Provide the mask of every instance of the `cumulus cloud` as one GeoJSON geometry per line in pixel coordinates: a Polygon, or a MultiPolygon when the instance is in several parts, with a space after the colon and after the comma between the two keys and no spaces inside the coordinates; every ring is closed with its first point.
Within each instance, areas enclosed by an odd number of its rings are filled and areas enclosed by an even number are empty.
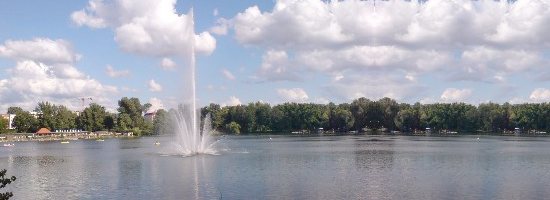
{"type": "Polygon", "coordinates": [[[160,67],[165,70],[174,70],[176,68],[176,64],[172,59],[164,57],[164,59],[163,57],[160,63],[160,67]]]}
{"type": "Polygon", "coordinates": [[[269,50],[262,57],[262,63],[260,68],[257,74],[261,77],[262,80],[273,81],[286,81],[284,80],[292,81],[296,81],[302,79],[297,74],[298,69],[293,68],[293,63],[289,60],[288,55],[285,51],[269,50]]]}
{"type": "Polygon", "coordinates": [[[30,40],[6,40],[0,48],[0,56],[9,58],[15,60],[32,60],[38,62],[49,64],[60,63],[72,63],[76,61],[80,58],[80,55],[73,53],[72,47],[70,43],[64,40],[58,39],[59,40],[54,40],[46,38],[37,38],[30,40]]]}
{"type": "Polygon", "coordinates": [[[301,88],[293,88],[287,89],[281,88],[283,89],[277,89],[277,92],[280,98],[285,101],[288,102],[294,102],[301,103],[305,102],[309,100],[309,97],[307,93],[301,88]]]}
{"type": "Polygon", "coordinates": [[[119,77],[124,77],[129,75],[130,73],[130,71],[128,70],[118,70],[118,71],[114,69],[111,65],[107,65],[106,70],[106,74],[110,77],[116,78],[119,77]]]}
{"type": "Polygon", "coordinates": [[[240,105],[242,104],[240,100],[239,98],[238,100],[238,98],[234,96],[230,96],[229,98],[230,99],[226,101],[221,104],[223,106],[235,106],[240,105]]]}
{"type": "Polygon", "coordinates": [[[117,0],[107,2],[99,0],[90,0],[87,7],[81,10],[72,13],[71,18],[74,23],[79,26],[87,26],[93,28],[104,28],[109,27],[113,29],[115,33],[115,40],[121,49],[125,51],[141,55],[156,56],[163,57],[176,55],[180,56],[185,55],[190,55],[191,47],[195,44],[197,52],[209,55],[215,49],[216,41],[207,31],[195,36],[194,29],[193,17],[192,13],[186,14],[178,14],[176,10],[176,0],[143,1],[117,0]]]}
{"type": "Polygon", "coordinates": [[[472,90],[468,89],[460,89],[452,88],[448,88],[441,94],[440,99],[445,102],[462,102],[468,99],[472,94],[472,90]]]}
{"type": "Polygon", "coordinates": [[[161,89],[163,89],[161,85],[156,82],[156,81],[152,79],[148,82],[149,90],[152,92],[159,92],[163,90],[161,89]]]}
{"type": "Polygon", "coordinates": [[[101,103],[108,107],[113,107],[109,100],[110,95],[118,92],[117,87],[102,84],[98,81],[87,76],[78,70],[74,65],[80,56],[73,51],[70,43],[64,40],[54,40],[46,38],[37,38],[30,40],[7,40],[0,47],[0,56],[15,61],[15,66],[6,69],[8,75],[6,79],[0,79],[0,110],[10,106],[20,106],[26,109],[32,109],[38,101],[49,101],[53,103],[66,105],[72,109],[81,109],[77,99],[81,97],[90,97],[94,99],[94,102],[101,103]]]}
{"type": "Polygon", "coordinates": [[[226,69],[222,69],[222,71],[221,71],[225,78],[229,80],[234,80],[236,79],[234,75],[228,70],[226,69]]]}
{"type": "Polygon", "coordinates": [[[206,55],[209,55],[215,50],[216,46],[216,41],[214,37],[208,32],[203,32],[198,35],[195,36],[195,50],[198,54],[199,53],[206,55]]]}
{"type": "MultiPolygon", "coordinates": [[[[258,6],[252,6],[214,27],[223,30],[222,23],[234,31],[234,38],[243,45],[258,47],[265,50],[255,78],[264,81],[299,81],[305,78],[300,74],[313,74],[308,72],[315,72],[327,76],[337,84],[329,87],[346,97],[362,95],[375,99],[380,95],[391,95],[403,98],[410,98],[410,96],[397,94],[400,90],[403,81],[396,81],[396,75],[407,82],[406,88],[429,88],[425,83],[425,73],[437,79],[429,81],[445,82],[468,81],[490,83],[506,83],[510,76],[534,76],[543,81],[549,80],[550,68],[544,67],[550,63],[546,50],[550,45],[550,28],[544,24],[550,23],[550,0],[488,1],[376,1],[376,9],[372,1],[346,0],[342,1],[300,0],[277,0],[272,10],[261,11],[258,6]],[[352,77],[358,74],[380,80],[391,80],[384,82],[372,82],[369,89],[350,81],[363,80],[352,77]],[[347,85],[359,85],[353,89],[339,88],[338,84],[347,85]],[[388,88],[381,92],[379,88],[388,88]]],[[[413,92],[412,96],[417,100],[423,96],[413,92]]]]}
{"type": "Polygon", "coordinates": [[[210,28],[210,32],[211,32],[218,35],[226,35],[228,31],[229,27],[230,25],[231,27],[231,21],[224,18],[221,18],[216,21],[216,25],[210,28]]]}
{"type": "Polygon", "coordinates": [[[550,100],[550,89],[542,88],[538,88],[534,90],[533,90],[529,97],[530,100],[536,102],[549,102],[550,100]]]}
{"type": "Polygon", "coordinates": [[[155,112],[160,109],[164,109],[164,106],[162,100],[158,98],[154,97],[153,97],[151,98],[150,98],[148,103],[152,104],[151,105],[151,106],[147,111],[147,113],[155,112]]]}

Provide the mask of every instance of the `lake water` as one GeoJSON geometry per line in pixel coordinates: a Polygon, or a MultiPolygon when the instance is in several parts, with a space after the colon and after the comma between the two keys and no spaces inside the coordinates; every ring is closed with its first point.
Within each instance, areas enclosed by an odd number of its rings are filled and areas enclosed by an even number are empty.
{"type": "Polygon", "coordinates": [[[190,157],[167,156],[162,153],[171,138],[163,137],[150,137],[135,139],[108,139],[103,142],[79,140],[64,145],[57,142],[38,142],[16,143],[16,147],[0,147],[0,168],[8,168],[8,174],[17,176],[17,180],[6,189],[15,193],[14,199],[541,199],[550,198],[550,138],[516,137],[471,136],[455,137],[356,136],[293,137],[287,136],[242,136],[238,137],[222,137],[218,144],[220,155],[202,155],[190,157]],[[153,145],[158,140],[162,145],[153,145]]]}

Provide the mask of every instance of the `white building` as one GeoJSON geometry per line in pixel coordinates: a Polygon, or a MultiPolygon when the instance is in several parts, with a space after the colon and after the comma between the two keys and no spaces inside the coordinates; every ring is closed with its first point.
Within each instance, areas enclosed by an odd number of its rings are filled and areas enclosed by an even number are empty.
{"type": "Polygon", "coordinates": [[[8,127],[6,128],[11,129],[15,129],[15,127],[13,125],[13,121],[16,115],[14,114],[1,114],[1,117],[8,120],[8,127]]]}

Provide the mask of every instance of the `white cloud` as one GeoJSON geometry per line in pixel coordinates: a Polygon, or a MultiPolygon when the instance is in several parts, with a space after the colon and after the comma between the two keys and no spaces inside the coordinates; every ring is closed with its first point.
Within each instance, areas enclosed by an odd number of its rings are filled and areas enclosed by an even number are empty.
{"type": "Polygon", "coordinates": [[[317,104],[326,104],[330,103],[330,99],[329,101],[328,99],[323,97],[318,97],[320,98],[316,98],[313,102],[317,104]]]}
{"type": "Polygon", "coordinates": [[[151,79],[148,83],[149,89],[152,92],[158,92],[162,91],[162,86],[155,81],[156,80],[151,79]]]}
{"type": "Polygon", "coordinates": [[[208,32],[204,32],[199,35],[195,35],[194,31],[193,14],[178,14],[176,11],[176,0],[142,1],[117,0],[106,2],[99,0],[90,0],[87,7],[81,10],[73,12],[71,16],[72,21],[77,25],[82,26],[88,26],[92,28],[100,28],[111,27],[115,33],[115,40],[121,49],[125,51],[142,55],[165,57],[168,56],[188,56],[194,43],[198,52],[208,55],[214,50],[216,44],[215,40],[208,32]]]}
{"type": "Polygon", "coordinates": [[[106,74],[110,77],[116,78],[119,77],[124,77],[129,75],[130,73],[130,71],[128,70],[120,70],[118,71],[114,69],[111,65],[107,65],[106,70],[106,74]]]}
{"type": "Polygon", "coordinates": [[[362,45],[391,45],[395,44],[419,47],[431,47],[444,48],[483,43],[505,45],[522,45],[527,44],[539,46],[549,46],[550,38],[546,37],[550,30],[545,24],[550,23],[550,13],[546,11],[550,6],[550,2],[546,0],[531,1],[527,0],[519,0],[509,4],[505,1],[426,1],[422,3],[415,1],[384,1],[376,2],[376,9],[371,1],[277,0],[272,11],[262,13],[257,6],[253,6],[238,14],[233,18],[236,37],[241,43],[267,46],[290,47],[295,48],[328,47],[347,44],[362,45]]]}
{"type": "Polygon", "coordinates": [[[203,32],[198,35],[195,36],[195,51],[202,54],[207,55],[209,55],[215,50],[216,46],[216,41],[214,37],[208,32],[203,32]]]}
{"type": "Polygon", "coordinates": [[[55,40],[44,38],[37,38],[32,40],[20,41],[9,40],[0,46],[0,56],[10,59],[15,61],[15,66],[7,69],[7,79],[0,79],[0,109],[5,109],[10,106],[20,106],[28,110],[32,109],[40,101],[48,101],[52,103],[65,105],[72,109],[81,109],[81,106],[77,99],[81,97],[91,97],[96,102],[110,108],[114,105],[109,99],[111,95],[118,92],[117,87],[102,84],[98,81],[93,79],[81,72],[73,65],[78,59],[79,55],[73,52],[70,43],[63,40],[55,40]]]}
{"type": "Polygon", "coordinates": [[[226,106],[235,106],[243,104],[241,102],[238,98],[234,96],[230,96],[229,98],[230,99],[220,105],[223,107],[226,106]]]}
{"type": "Polygon", "coordinates": [[[216,7],[213,11],[213,16],[215,16],[215,17],[219,15],[219,12],[217,8],[216,7]]]}
{"type": "Polygon", "coordinates": [[[472,90],[468,89],[460,89],[452,88],[448,88],[441,94],[440,99],[445,102],[462,102],[468,99],[472,94],[472,90]]]}
{"type": "MultiPolygon", "coordinates": [[[[445,84],[449,82],[466,81],[481,82],[489,84],[507,84],[511,77],[534,77],[540,81],[549,80],[550,68],[544,67],[550,64],[547,50],[550,45],[550,27],[545,25],[550,23],[550,0],[488,1],[397,1],[376,1],[376,9],[371,1],[276,0],[273,9],[263,11],[257,6],[251,6],[215,27],[222,29],[222,23],[234,31],[235,39],[243,45],[257,47],[264,50],[262,62],[254,79],[262,81],[298,81],[307,79],[306,75],[314,77],[319,74],[327,76],[333,83],[323,88],[332,93],[324,96],[338,96],[345,99],[365,95],[370,98],[378,98],[383,95],[417,101],[428,94],[409,92],[414,89],[421,89],[432,91],[426,83],[445,84]],[[365,80],[368,78],[382,81],[376,82],[365,80]],[[407,83],[403,88],[398,84],[407,83]]],[[[440,96],[433,93],[429,96],[440,96]]]]}
{"type": "Polygon", "coordinates": [[[283,89],[277,89],[277,92],[280,98],[285,101],[288,102],[296,102],[301,103],[306,102],[309,98],[308,94],[301,88],[293,88],[287,89],[281,88],[283,89]]]}
{"type": "Polygon", "coordinates": [[[174,70],[176,68],[176,64],[172,59],[164,57],[164,59],[163,57],[160,63],[160,67],[165,70],[174,70]]]}
{"type": "Polygon", "coordinates": [[[164,106],[162,100],[158,99],[160,98],[153,97],[151,98],[150,98],[148,103],[152,104],[151,105],[151,106],[147,111],[147,113],[155,112],[160,109],[164,109],[164,106]]]}
{"type": "Polygon", "coordinates": [[[291,67],[292,65],[288,57],[288,54],[284,51],[272,50],[268,50],[262,57],[262,63],[260,68],[257,74],[263,78],[269,81],[276,81],[289,80],[293,81],[300,80],[300,77],[296,73],[296,69],[291,67]]]}
{"type": "Polygon", "coordinates": [[[329,82],[322,86],[322,91],[325,92],[324,96],[329,96],[333,99],[344,101],[349,101],[356,98],[365,97],[372,99],[379,99],[384,97],[388,97],[402,101],[418,101],[419,97],[425,96],[428,91],[426,86],[402,77],[407,76],[402,73],[393,73],[388,75],[383,72],[374,72],[372,73],[349,73],[340,79],[329,82]]]}
{"type": "Polygon", "coordinates": [[[550,89],[540,88],[536,88],[538,89],[533,90],[529,97],[529,99],[535,102],[550,102],[550,89]]]}
{"type": "Polygon", "coordinates": [[[32,40],[6,40],[0,48],[0,56],[9,58],[15,60],[32,60],[38,62],[49,64],[60,63],[72,63],[76,61],[80,58],[80,55],[73,53],[72,47],[70,43],[64,40],[54,40],[46,38],[36,38],[32,40]]]}
{"type": "Polygon", "coordinates": [[[228,70],[226,69],[222,69],[222,71],[221,71],[225,78],[229,80],[234,80],[236,79],[234,75],[228,70]]]}
{"type": "Polygon", "coordinates": [[[224,18],[221,18],[217,20],[216,25],[210,28],[210,32],[211,32],[218,35],[226,35],[228,31],[228,29],[231,24],[230,20],[228,20],[224,18]]]}

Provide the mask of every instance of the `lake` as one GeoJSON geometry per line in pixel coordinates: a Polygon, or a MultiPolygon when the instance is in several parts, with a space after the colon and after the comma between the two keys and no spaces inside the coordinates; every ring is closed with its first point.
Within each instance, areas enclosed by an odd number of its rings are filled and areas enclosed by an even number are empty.
{"type": "Polygon", "coordinates": [[[107,139],[103,142],[80,140],[65,144],[57,142],[17,142],[15,147],[0,147],[0,169],[7,168],[8,174],[17,176],[17,180],[6,188],[14,193],[13,199],[542,199],[550,197],[550,138],[540,137],[461,136],[455,137],[387,136],[326,136],[304,137],[282,136],[229,136],[218,138],[217,148],[221,155],[202,155],[187,157],[162,154],[163,150],[170,142],[170,137],[146,137],[134,139],[107,139]],[[153,144],[159,140],[159,147],[153,144]]]}

